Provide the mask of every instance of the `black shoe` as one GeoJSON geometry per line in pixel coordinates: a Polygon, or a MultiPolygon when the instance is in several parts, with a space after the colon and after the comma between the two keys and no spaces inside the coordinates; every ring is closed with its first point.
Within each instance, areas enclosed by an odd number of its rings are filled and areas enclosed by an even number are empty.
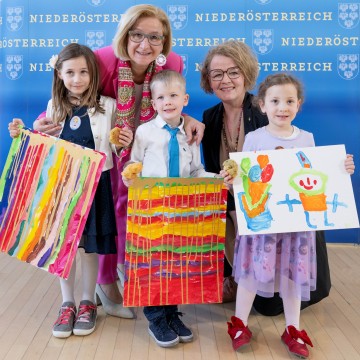
{"type": "Polygon", "coordinates": [[[179,317],[179,315],[183,317],[183,313],[179,312],[175,312],[173,313],[167,317],[167,321],[170,328],[179,336],[180,342],[184,343],[185,342],[191,342],[193,339],[193,334],[191,330],[187,327],[184,324],[179,317]]]}
{"type": "Polygon", "coordinates": [[[149,325],[148,331],[158,345],[162,347],[171,347],[177,345],[179,342],[179,337],[169,326],[167,322],[165,317],[162,317],[162,318],[151,321],[149,325]]]}

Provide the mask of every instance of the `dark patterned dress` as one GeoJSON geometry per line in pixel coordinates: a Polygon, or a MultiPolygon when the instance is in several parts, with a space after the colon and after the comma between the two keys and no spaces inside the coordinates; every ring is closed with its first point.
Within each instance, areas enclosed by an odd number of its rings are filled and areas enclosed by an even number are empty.
{"type": "MultiPolygon", "coordinates": [[[[83,237],[80,243],[79,247],[83,247],[87,253],[112,254],[116,254],[116,248],[115,237],[117,233],[116,228],[113,198],[110,179],[110,170],[102,172],[94,198],[83,233],[83,237]]],[[[74,108],[72,118],[67,117],[65,121],[64,126],[60,138],[87,148],[95,149],[95,144],[90,124],[90,119],[87,112],[87,106],[78,108],[74,108]]]]}

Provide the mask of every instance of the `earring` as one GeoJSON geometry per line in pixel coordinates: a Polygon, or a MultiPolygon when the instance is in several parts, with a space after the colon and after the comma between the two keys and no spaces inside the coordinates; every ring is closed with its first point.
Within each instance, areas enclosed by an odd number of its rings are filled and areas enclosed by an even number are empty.
{"type": "Polygon", "coordinates": [[[155,64],[159,66],[163,66],[165,65],[167,60],[166,59],[165,55],[161,53],[161,54],[158,55],[155,61],[157,63],[155,64]]]}

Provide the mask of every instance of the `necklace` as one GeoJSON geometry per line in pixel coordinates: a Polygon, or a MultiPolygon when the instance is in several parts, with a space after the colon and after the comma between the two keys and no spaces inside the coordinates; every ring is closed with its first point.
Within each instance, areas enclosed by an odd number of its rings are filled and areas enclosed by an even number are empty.
{"type": "MultiPolygon", "coordinates": [[[[241,107],[239,122],[237,130],[236,135],[235,145],[231,147],[228,140],[226,132],[226,127],[224,119],[223,120],[223,124],[222,131],[225,148],[228,155],[231,152],[237,152],[238,145],[240,133],[240,128],[243,116],[243,107],[241,107]]],[[[229,134],[229,136],[231,132],[227,128],[229,134]]]]}
{"type": "Polygon", "coordinates": [[[69,100],[71,104],[75,105],[75,107],[79,107],[81,103],[82,99],[82,97],[77,96],[70,93],[67,94],[69,100]]]}

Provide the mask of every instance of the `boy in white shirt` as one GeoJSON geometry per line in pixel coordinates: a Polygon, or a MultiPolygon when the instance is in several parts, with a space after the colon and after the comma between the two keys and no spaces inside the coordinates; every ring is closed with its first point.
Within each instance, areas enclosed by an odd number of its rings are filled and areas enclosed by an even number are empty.
{"type": "Polygon", "coordinates": [[[151,102],[158,114],[156,118],[146,123],[139,126],[136,132],[131,154],[131,163],[136,162],[143,162],[143,167],[141,175],[144,177],[214,177],[215,174],[206,172],[201,162],[200,148],[195,143],[191,145],[188,144],[184,129],[184,120],[181,114],[184,106],[188,104],[189,96],[186,92],[185,78],[180,74],[171,70],[164,70],[154,76],[150,84],[152,98],[151,102]],[[171,138],[169,131],[164,128],[167,124],[172,129],[178,129],[176,136],[179,146],[179,171],[178,175],[171,174],[169,164],[168,146],[171,138]]]}
{"type": "MultiPolygon", "coordinates": [[[[218,174],[206,172],[201,162],[200,148],[195,143],[189,146],[183,126],[185,121],[181,115],[184,106],[188,104],[189,96],[186,92],[186,83],[184,77],[177,72],[170,70],[164,70],[154,75],[150,85],[152,97],[151,103],[158,114],[156,118],[138,127],[136,131],[131,153],[131,159],[129,163],[142,162],[143,166],[141,176],[146,177],[214,177],[218,174]],[[171,139],[176,136],[175,144],[171,139]]],[[[177,305],[169,305],[165,306],[144,306],[144,313],[149,322],[149,332],[159,346],[166,347],[174,346],[180,342],[189,342],[193,340],[193,335],[190,329],[183,324],[179,317],[182,313],[178,311],[177,305]]],[[[123,176],[123,180],[126,185],[130,185],[131,181],[123,176]]],[[[220,177],[224,177],[228,174],[223,169],[220,173],[220,177]]]]}

